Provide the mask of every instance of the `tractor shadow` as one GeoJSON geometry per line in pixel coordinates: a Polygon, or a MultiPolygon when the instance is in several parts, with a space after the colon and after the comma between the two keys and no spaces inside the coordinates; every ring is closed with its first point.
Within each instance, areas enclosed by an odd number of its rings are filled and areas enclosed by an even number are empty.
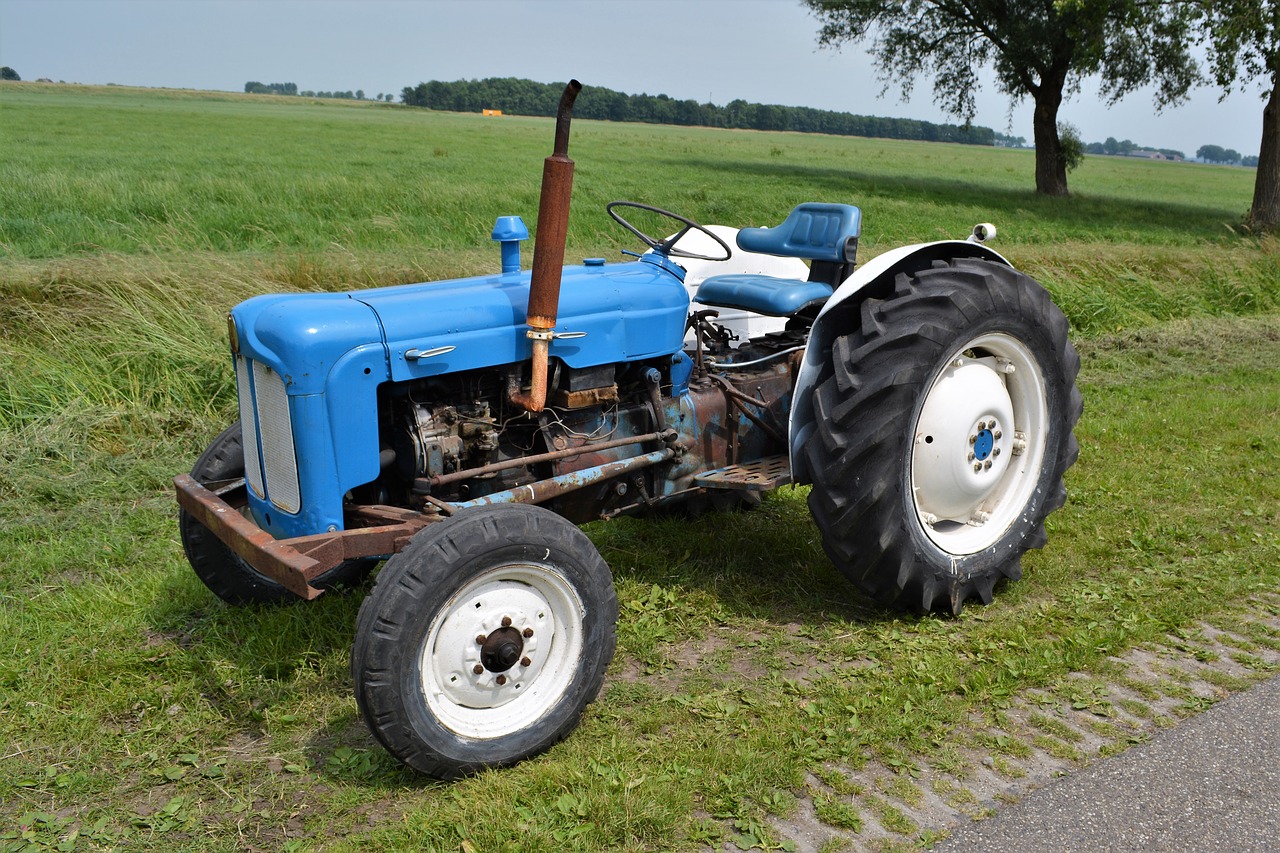
{"type": "Polygon", "coordinates": [[[807,491],[784,489],[770,495],[755,509],[709,512],[694,517],[675,511],[595,523],[583,527],[613,571],[619,595],[620,621],[665,609],[694,621],[744,619],[776,625],[824,626],[833,623],[871,623],[903,618],[902,612],[887,610],[864,595],[838,572],[822,550],[819,531],[811,520],[805,498],[807,491]]]}

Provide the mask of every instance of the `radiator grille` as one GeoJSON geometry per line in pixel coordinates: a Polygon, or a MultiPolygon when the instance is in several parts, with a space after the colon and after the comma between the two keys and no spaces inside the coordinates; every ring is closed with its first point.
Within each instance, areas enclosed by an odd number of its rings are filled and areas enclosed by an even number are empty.
{"type": "Polygon", "coordinates": [[[253,405],[252,387],[250,383],[248,361],[244,356],[236,355],[235,364],[242,431],[242,441],[245,458],[245,474],[247,483],[255,495],[260,499],[264,499],[266,495],[262,477],[262,472],[258,448],[257,419],[253,405]]]}
{"type": "Polygon", "coordinates": [[[252,366],[258,425],[261,439],[263,468],[270,501],[278,508],[289,513],[297,513],[301,506],[300,490],[287,393],[282,378],[267,366],[255,361],[252,366]]]}

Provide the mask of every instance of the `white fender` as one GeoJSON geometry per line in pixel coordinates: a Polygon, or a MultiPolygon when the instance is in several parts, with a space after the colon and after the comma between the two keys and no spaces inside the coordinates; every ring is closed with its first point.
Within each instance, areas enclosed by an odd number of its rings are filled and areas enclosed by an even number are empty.
{"type": "Polygon", "coordinates": [[[812,483],[812,478],[800,450],[814,429],[814,412],[811,396],[824,368],[829,364],[834,338],[848,331],[829,318],[833,309],[881,279],[895,276],[901,272],[912,272],[927,268],[935,261],[966,257],[997,261],[1012,266],[1003,256],[977,242],[965,241],[941,241],[932,243],[908,245],[883,253],[859,268],[836,289],[815,320],[806,347],[793,394],[789,425],[791,471],[793,484],[812,483]]]}

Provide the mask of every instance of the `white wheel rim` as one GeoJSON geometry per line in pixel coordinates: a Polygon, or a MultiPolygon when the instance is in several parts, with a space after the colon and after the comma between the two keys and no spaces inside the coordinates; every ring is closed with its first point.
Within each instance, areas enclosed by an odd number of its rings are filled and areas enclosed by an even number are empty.
{"type": "Polygon", "coordinates": [[[914,428],[910,467],[913,502],[921,528],[935,545],[950,555],[970,555],[994,546],[1021,515],[1036,490],[1045,456],[1048,414],[1043,375],[1033,354],[1025,344],[1010,335],[998,333],[979,336],[960,347],[930,384],[914,428]]]}
{"type": "Polygon", "coordinates": [[[421,689],[429,710],[445,727],[462,736],[477,739],[498,738],[518,731],[538,721],[560,700],[575,677],[583,654],[583,604],[571,584],[558,572],[549,566],[521,563],[498,567],[482,573],[463,586],[434,617],[420,656],[421,689]],[[514,661],[507,665],[515,648],[514,661]]]}

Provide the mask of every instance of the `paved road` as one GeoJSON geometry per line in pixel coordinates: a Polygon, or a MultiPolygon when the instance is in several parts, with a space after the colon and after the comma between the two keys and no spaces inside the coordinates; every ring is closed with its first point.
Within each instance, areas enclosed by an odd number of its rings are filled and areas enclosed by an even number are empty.
{"type": "Polygon", "coordinates": [[[963,826],[932,850],[942,853],[1002,853],[1047,853],[1057,851],[1280,851],[1280,679],[1279,675],[1153,737],[1151,741],[1053,782],[1013,805],[1001,808],[993,818],[963,826]]]}

